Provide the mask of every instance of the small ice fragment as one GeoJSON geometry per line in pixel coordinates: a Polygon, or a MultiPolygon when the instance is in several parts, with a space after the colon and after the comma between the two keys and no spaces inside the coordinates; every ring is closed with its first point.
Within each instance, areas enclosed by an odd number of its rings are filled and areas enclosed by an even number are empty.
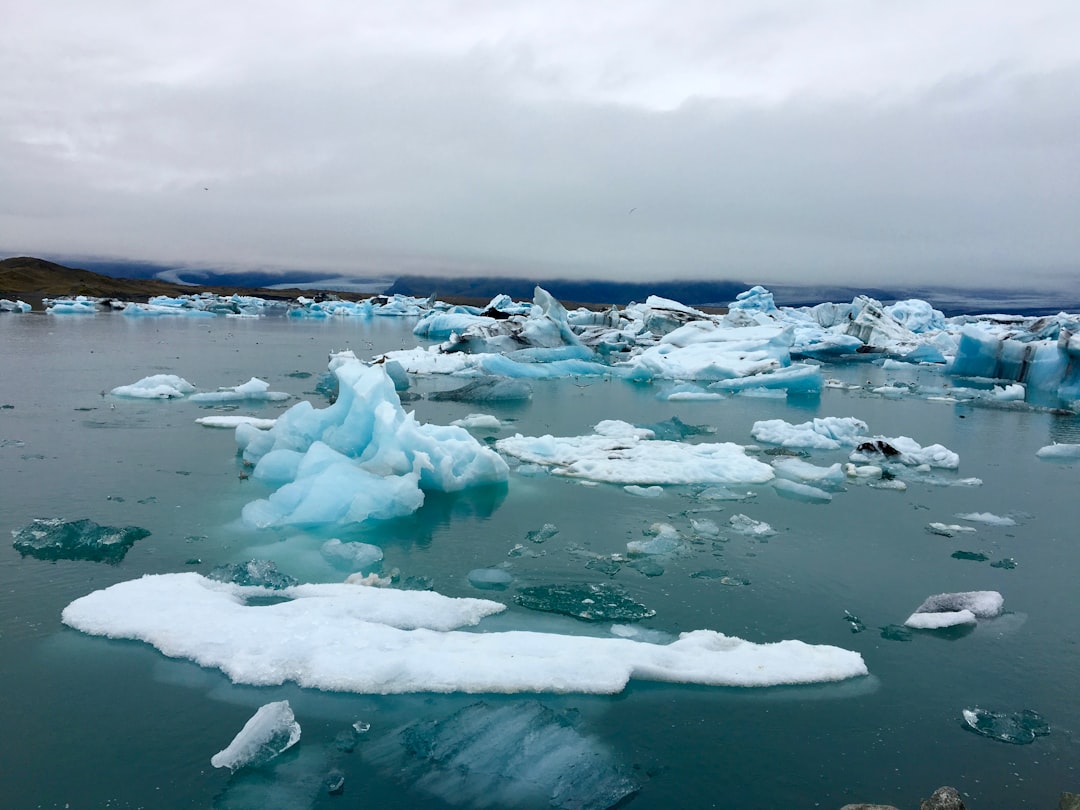
{"type": "Polygon", "coordinates": [[[340,770],[334,769],[327,773],[324,782],[328,795],[340,795],[344,792],[345,780],[344,774],[340,770]]]}
{"type": "Polygon", "coordinates": [[[847,463],[844,467],[845,476],[857,478],[881,478],[883,474],[882,468],[875,465],[857,465],[853,463],[847,463]]]}
{"type": "Polygon", "coordinates": [[[242,424],[261,430],[266,430],[271,428],[275,425],[277,420],[272,418],[263,418],[251,416],[229,415],[209,416],[196,418],[195,422],[205,427],[232,429],[242,424]]]}
{"type": "Polygon", "coordinates": [[[270,560],[257,560],[248,561],[244,563],[226,564],[215,567],[207,576],[213,580],[245,586],[255,586],[278,590],[298,585],[298,580],[291,576],[284,574],[277,569],[276,563],[270,560]]]}
{"type": "Polygon", "coordinates": [[[553,537],[558,534],[559,530],[554,524],[546,523],[540,529],[530,530],[526,535],[526,539],[534,543],[540,544],[553,537]]]}
{"type": "Polygon", "coordinates": [[[866,629],[864,624],[859,617],[858,617],[846,610],[845,611],[845,619],[849,624],[852,633],[858,633],[863,631],[866,629]]]}
{"type": "Polygon", "coordinates": [[[349,566],[355,571],[359,572],[376,565],[383,560],[383,550],[377,546],[361,542],[344,542],[334,537],[321,545],[321,551],[324,557],[332,562],[349,566]]]}
{"type": "Polygon", "coordinates": [[[768,523],[761,521],[756,521],[744,514],[737,514],[728,519],[732,530],[744,535],[758,537],[766,537],[774,535],[776,532],[768,523]]]}
{"type": "Polygon", "coordinates": [[[632,556],[668,554],[677,550],[682,546],[681,537],[678,531],[670,524],[662,523],[654,523],[646,533],[653,536],[647,540],[631,541],[627,543],[627,553],[632,556]]]}
{"type": "Polygon", "coordinates": [[[831,494],[817,487],[810,485],[786,479],[776,479],[771,483],[779,496],[806,503],[819,504],[829,503],[834,498],[831,494]]]}
{"type": "Polygon", "coordinates": [[[727,487],[721,486],[710,486],[698,493],[697,498],[701,500],[714,501],[745,501],[755,497],[755,493],[751,491],[737,492],[727,487]]]}
{"type": "Polygon", "coordinates": [[[157,399],[164,399],[181,398],[194,392],[196,388],[186,380],[176,375],[160,374],[145,377],[132,384],[116,387],[109,392],[114,396],[130,398],[157,399]]]}
{"type": "Polygon", "coordinates": [[[243,767],[257,767],[268,762],[298,742],[301,735],[301,729],[287,700],[265,704],[251,717],[229,745],[211,758],[211,764],[216,768],[228,767],[232,772],[243,767]]]}
{"type": "Polygon", "coordinates": [[[1074,460],[1080,457],[1080,444],[1060,443],[1056,443],[1040,448],[1036,453],[1037,457],[1044,459],[1057,460],[1074,460]]]}
{"type": "Polygon", "coordinates": [[[973,512],[971,513],[959,513],[955,515],[959,519],[996,526],[1015,526],[1016,522],[1012,517],[1000,516],[987,512],[973,512]]]}
{"type": "Polygon", "coordinates": [[[939,522],[931,522],[926,529],[931,533],[946,537],[952,537],[956,534],[961,533],[972,533],[977,530],[973,527],[956,524],[947,524],[939,522]]]}
{"type": "Polygon", "coordinates": [[[450,424],[471,430],[492,431],[497,431],[502,428],[502,424],[497,417],[487,414],[482,414],[474,413],[460,419],[454,420],[450,424]]]}
{"type": "Polygon", "coordinates": [[[1048,723],[1035,711],[1027,709],[1009,715],[977,708],[961,710],[966,729],[987,737],[1011,744],[1023,745],[1032,743],[1036,737],[1049,735],[1050,731],[1048,723]]]}
{"type": "Polygon", "coordinates": [[[906,626],[917,629],[939,629],[968,624],[975,624],[977,620],[975,615],[969,610],[965,610],[922,613],[915,612],[905,622],[906,626]]]}
{"type": "Polygon", "coordinates": [[[691,528],[699,535],[710,537],[718,537],[720,533],[720,528],[713,520],[705,518],[706,519],[690,519],[691,528]]]}
{"type": "Polygon", "coordinates": [[[352,728],[358,733],[366,733],[371,729],[371,724],[367,722],[363,721],[357,721],[352,724],[352,728]]]}
{"type": "Polygon", "coordinates": [[[513,580],[513,576],[505,570],[497,568],[479,568],[469,571],[467,578],[470,584],[477,589],[486,590],[502,590],[509,586],[513,580]]]}
{"type": "Polygon", "coordinates": [[[988,560],[989,556],[981,552],[959,550],[952,553],[950,556],[955,559],[970,561],[984,562],[988,560]]]}
{"type": "Polygon", "coordinates": [[[534,610],[559,613],[588,621],[617,621],[622,622],[635,621],[655,615],[655,611],[633,600],[623,587],[609,583],[596,584],[568,584],[536,586],[520,589],[513,599],[518,605],[534,610]]]}
{"type": "Polygon", "coordinates": [[[664,490],[662,486],[656,485],[645,487],[637,485],[627,485],[622,488],[628,493],[640,497],[658,497],[664,494],[664,490]]]}
{"type": "Polygon", "coordinates": [[[1005,558],[991,563],[989,567],[1007,570],[1011,570],[1017,568],[1017,563],[1015,559],[1010,557],[1011,558],[1005,558]]]}

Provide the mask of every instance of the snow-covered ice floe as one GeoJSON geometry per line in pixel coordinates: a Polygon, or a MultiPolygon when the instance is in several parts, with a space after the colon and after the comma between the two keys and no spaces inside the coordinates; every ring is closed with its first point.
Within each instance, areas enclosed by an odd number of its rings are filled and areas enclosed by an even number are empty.
{"type": "Polygon", "coordinates": [[[182,398],[196,391],[196,387],[183,378],[176,375],[166,374],[158,374],[145,377],[132,384],[115,387],[109,392],[114,396],[149,399],[163,399],[182,398]]]}
{"type": "Polygon", "coordinates": [[[904,623],[909,627],[920,629],[938,629],[967,624],[975,624],[978,619],[994,618],[1002,614],[1004,602],[1002,595],[996,591],[972,591],[970,592],[944,593],[928,597],[904,623]]]}
{"type": "Polygon", "coordinates": [[[504,605],[484,599],[450,598],[434,592],[386,589],[344,584],[309,584],[273,591],[213,581],[194,573],[149,575],[96,591],[69,604],[62,613],[64,623],[87,634],[145,641],[169,657],[189,659],[205,667],[218,668],[238,684],[275,685],[291,681],[303,687],[370,694],[421,692],[516,693],[520,692],[617,693],[632,679],[724,686],[756,687],[838,681],[869,674],[860,654],[828,645],[813,645],[793,640],[760,645],[708,630],[687,631],[671,644],[659,645],[622,638],[578,636],[526,631],[466,632],[456,628],[477,625],[485,617],[505,610],[504,605]],[[270,595],[288,600],[248,607],[245,600],[270,595]]]}
{"type": "Polygon", "coordinates": [[[382,365],[366,366],[355,360],[338,358],[330,365],[338,380],[338,399],[326,409],[316,409],[309,401],[300,402],[282,414],[268,431],[242,424],[237,427],[236,439],[246,462],[254,465],[252,477],[278,488],[267,498],[250,502],[242,511],[244,522],[256,527],[345,523],[404,516],[418,509],[424,501],[423,490],[457,491],[473,486],[506,482],[509,470],[505,460],[461,427],[421,424],[403,409],[393,381],[382,365]]]}
{"type": "Polygon", "coordinates": [[[770,466],[748,456],[742,446],[732,443],[689,443],[653,439],[654,431],[617,420],[605,420],[595,425],[593,435],[570,437],[528,437],[518,434],[495,442],[498,450],[526,462],[549,467],[554,474],[610,483],[647,485],[666,484],[701,484],[765,483],[775,476],[770,466]]]}

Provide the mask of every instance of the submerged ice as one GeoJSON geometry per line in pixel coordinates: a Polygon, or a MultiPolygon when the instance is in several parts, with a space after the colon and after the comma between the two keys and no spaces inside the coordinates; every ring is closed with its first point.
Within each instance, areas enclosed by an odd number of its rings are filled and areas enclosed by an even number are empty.
{"type": "Polygon", "coordinates": [[[56,518],[34,520],[17,530],[13,530],[14,546],[21,554],[48,560],[62,559],[100,561],[116,563],[122,560],[134,542],[151,534],[148,530],[136,526],[116,527],[100,525],[89,519],[68,521],[56,518]]]}
{"type": "Polygon", "coordinates": [[[194,573],[150,575],[117,584],[73,601],[63,612],[63,623],[89,634],[145,641],[169,657],[184,658],[224,671],[236,684],[273,685],[292,681],[303,687],[360,693],[453,692],[494,693],[543,692],[618,693],[632,679],[745,687],[837,681],[868,674],[862,657],[853,651],[790,640],[760,645],[705,629],[684,633],[669,644],[653,644],[622,638],[575,636],[531,631],[467,632],[458,629],[479,624],[484,617],[506,610],[504,605],[489,600],[447,597],[431,591],[410,591],[345,584],[306,584],[275,591],[213,581],[194,573]],[[277,597],[272,604],[257,603],[265,594],[277,597]]]}

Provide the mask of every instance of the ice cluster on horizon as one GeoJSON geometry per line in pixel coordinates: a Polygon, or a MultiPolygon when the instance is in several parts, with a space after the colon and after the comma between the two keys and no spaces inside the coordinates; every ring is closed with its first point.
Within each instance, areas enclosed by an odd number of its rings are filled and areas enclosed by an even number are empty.
{"type": "Polygon", "coordinates": [[[753,687],[838,681],[868,674],[860,654],[828,645],[811,645],[794,639],[761,645],[709,630],[686,631],[670,644],[655,644],[618,637],[594,637],[529,631],[467,632],[460,630],[506,609],[501,603],[480,599],[447,597],[431,591],[411,591],[346,584],[305,584],[274,591],[213,581],[194,573],[149,575],[101,589],[70,603],[61,614],[64,623],[87,634],[148,642],[168,657],[183,658],[221,670],[237,684],[274,685],[292,681],[305,688],[372,694],[420,692],[520,693],[542,692],[607,694],[621,692],[631,678],[677,683],[753,687]],[[272,604],[247,605],[247,600],[268,595],[279,598],[272,604]]]}

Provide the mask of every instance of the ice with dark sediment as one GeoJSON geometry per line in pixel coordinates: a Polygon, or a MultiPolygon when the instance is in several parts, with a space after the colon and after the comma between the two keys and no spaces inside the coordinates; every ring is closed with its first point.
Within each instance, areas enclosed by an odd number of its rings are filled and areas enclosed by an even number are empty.
{"type": "Polygon", "coordinates": [[[14,548],[21,554],[47,560],[84,560],[116,563],[122,560],[134,543],[151,534],[148,530],[135,526],[117,527],[100,525],[90,519],[68,520],[56,518],[34,520],[17,530],[12,531],[14,548]]]}
{"type": "Polygon", "coordinates": [[[447,717],[418,720],[365,747],[364,759],[408,786],[452,806],[479,807],[556,808],[580,810],[603,810],[619,804],[638,791],[640,785],[601,742],[584,732],[575,713],[556,712],[535,699],[506,705],[477,702],[447,717]]]}
{"type": "Polygon", "coordinates": [[[966,624],[975,624],[978,619],[986,619],[998,617],[1003,611],[1004,599],[998,591],[971,591],[967,592],[943,593],[928,597],[905,622],[906,626],[921,629],[937,629],[966,624]]]}
{"type": "Polygon", "coordinates": [[[637,621],[655,615],[655,611],[634,600],[624,587],[615,584],[603,583],[598,584],[587,583],[583,584],[559,584],[521,587],[514,596],[514,601],[521,606],[534,610],[557,613],[592,622],[603,622],[607,621],[622,622],[637,621]]]}
{"type": "Polygon", "coordinates": [[[153,399],[166,399],[181,398],[196,392],[196,387],[178,375],[166,374],[157,374],[142,378],[134,383],[113,388],[110,393],[115,396],[132,398],[153,399]]]}
{"type": "Polygon", "coordinates": [[[267,704],[259,708],[225,749],[221,750],[211,758],[211,764],[216,768],[228,768],[234,771],[246,767],[256,767],[264,765],[297,743],[301,736],[301,729],[287,700],[267,704]]]}
{"type": "Polygon", "coordinates": [[[240,563],[224,564],[216,567],[207,575],[210,580],[248,587],[256,587],[274,590],[281,590],[298,584],[298,579],[280,571],[273,560],[255,559],[240,563]]]}

